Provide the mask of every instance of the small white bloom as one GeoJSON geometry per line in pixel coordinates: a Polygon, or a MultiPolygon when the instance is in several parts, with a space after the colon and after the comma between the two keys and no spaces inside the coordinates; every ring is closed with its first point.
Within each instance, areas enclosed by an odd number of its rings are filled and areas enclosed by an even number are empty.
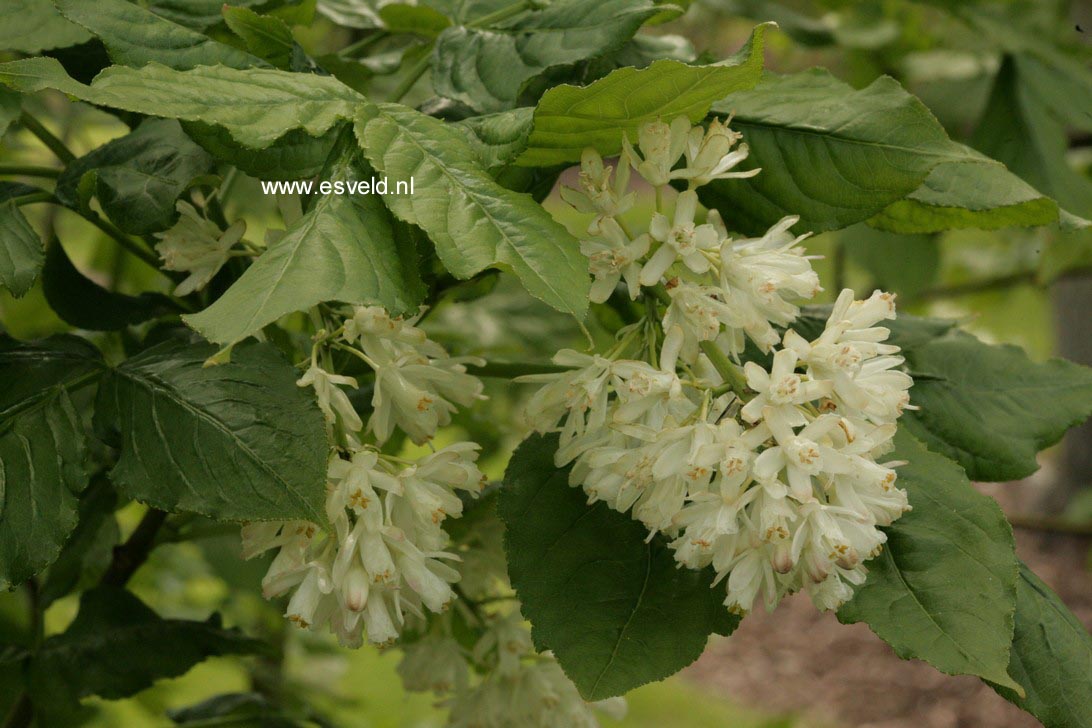
{"type": "Polygon", "coordinates": [[[697,194],[691,190],[678,195],[673,220],[669,220],[665,215],[655,212],[649,227],[649,235],[662,244],[641,269],[640,284],[648,286],[655,285],[676,260],[680,260],[690,270],[699,274],[706,273],[711,269],[710,254],[718,249],[720,238],[715,227],[708,223],[697,225],[695,219],[698,203],[697,194]]]}
{"type": "Polygon", "coordinates": [[[180,297],[204,288],[230,258],[230,249],[242,238],[246,228],[245,221],[239,220],[223,231],[215,224],[205,218],[189,203],[180,200],[175,204],[180,217],[173,227],[164,232],[155,234],[161,241],[154,246],[163,261],[166,270],[189,272],[189,276],[176,287],[174,293],[180,297]]]}
{"type": "Polygon", "coordinates": [[[659,120],[643,123],[638,130],[639,153],[632,147],[627,136],[623,135],[623,152],[630,160],[636,170],[650,185],[657,187],[665,185],[679,176],[671,171],[684,152],[691,127],[689,120],[683,115],[673,120],[670,125],[659,120]]]}
{"type": "Polygon", "coordinates": [[[796,372],[797,356],[792,350],[783,349],[776,352],[769,373],[755,362],[748,362],[743,366],[748,386],[758,394],[741,409],[741,415],[747,422],[756,422],[764,416],[764,408],[768,407],[792,426],[804,424],[803,417],[796,406],[814,401],[829,394],[831,390],[831,383],[822,381],[814,381],[796,372]]]}
{"type": "Polygon", "coordinates": [[[596,222],[589,230],[595,237],[580,242],[581,253],[589,259],[590,271],[595,279],[590,292],[590,300],[595,303],[602,303],[610,297],[620,280],[624,279],[631,299],[635,299],[639,291],[639,279],[641,268],[639,261],[648,251],[650,243],[648,235],[642,234],[631,242],[615,219],[605,218],[596,222]]]}
{"type": "Polygon", "coordinates": [[[606,166],[602,158],[594,148],[586,148],[581,155],[581,165],[578,180],[579,188],[572,188],[564,185],[560,187],[560,197],[581,213],[592,213],[605,217],[612,217],[623,214],[633,206],[635,194],[628,191],[630,172],[630,161],[624,151],[615,167],[606,166]]]}
{"type": "Polygon", "coordinates": [[[691,188],[698,187],[717,179],[748,178],[757,175],[761,170],[757,168],[740,172],[731,171],[748,156],[749,150],[745,143],[733,149],[742,135],[729,129],[727,124],[715,118],[706,129],[695,125],[689,132],[685,149],[686,165],[678,174],[679,178],[689,180],[691,188]]]}

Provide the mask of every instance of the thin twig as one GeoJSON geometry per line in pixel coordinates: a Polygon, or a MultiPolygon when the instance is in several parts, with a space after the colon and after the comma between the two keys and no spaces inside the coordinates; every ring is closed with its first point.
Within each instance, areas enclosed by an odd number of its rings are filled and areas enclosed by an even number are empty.
{"type": "Polygon", "coordinates": [[[1075,522],[1060,517],[1029,514],[1014,514],[1007,517],[1013,528],[1081,537],[1092,538],[1092,522],[1075,522]]]}
{"type": "Polygon", "coordinates": [[[34,135],[62,161],[67,165],[76,159],[75,155],[62,140],[53,134],[35,118],[27,112],[23,112],[20,117],[20,121],[24,127],[34,135]]]}

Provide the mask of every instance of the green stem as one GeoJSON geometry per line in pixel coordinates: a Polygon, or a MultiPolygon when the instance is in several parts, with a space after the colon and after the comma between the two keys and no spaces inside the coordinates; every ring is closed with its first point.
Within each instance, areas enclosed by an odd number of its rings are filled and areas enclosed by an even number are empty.
{"type": "Polygon", "coordinates": [[[160,269],[158,260],[154,254],[128,236],[111,223],[93,212],[89,214],[84,214],[83,217],[121,245],[126,250],[146,263],[157,271],[169,278],[168,274],[160,269]]]}
{"type": "Polygon", "coordinates": [[[59,176],[62,170],[47,166],[27,165],[0,165],[0,175],[24,176],[39,177],[55,179],[59,176]]]}
{"type": "Polygon", "coordinates": [[[422,77],[429,67],[431,51],[429,51],[413,66],[392,93],[392,101],[399,102],[416,84],[418,80],[422,77]]]}
{"type": "Polygon", "coordinates": [[[50,192],[42,191],[12,198],[13,203],[16,207],[20,207],[26,205],[44,202],[56,202],[54,195],[50,192]]]}
{"type": "Polygon", "coordinates": [[[467,365],[467,372],[475,376],[505,379],[513,379],[519,376],[558,373],[569,371],[569,367],[548,363],[506,362],[489,361],[483,366],[467,365]]]}
{"type": "Polygon", "coordinates": [[[19,121],[66,165],[76,159],[75,155],[65,144],[62,140],[53,134],[35,118],[26,112],[22,112],[19,121]]]}
{"type": "Polygon", "coordinates": [[[481,17],[467,24],[468,27],[486,27],[508,19],[514,17],[531,8],[533,4],[528,0],[522,0],[513,4],[481,17]]]}
{"type": "Polygon", "coordinates": [[[349,45],[338,51],[338,55],[353,58],[358,57],[364,51],[370,48],[391,35],[385,30],[377,30],[377,31],[358,41],[349,45]]]}
{"type": "Polygon", "coordinates": [[[731,391],[743,401],[747,390],[746,381],[742,373],[739,369],[712,340],[700,341],[700,348],[706,355],[717,371],[725,381],[723,386],[714,391],[714,395],[719,390],[726,387],[726,391],[731,391]]]}

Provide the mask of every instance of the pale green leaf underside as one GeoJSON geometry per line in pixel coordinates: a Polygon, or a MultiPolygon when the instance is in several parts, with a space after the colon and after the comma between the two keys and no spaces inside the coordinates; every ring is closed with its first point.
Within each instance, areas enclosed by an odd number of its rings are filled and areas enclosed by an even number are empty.
{"type": "Polygon", "coordinates": [[[52,0],[5,0],[3,8],[3,21],[0,25],[0,48],[5,50],[31,54],[50,49],[67,47],[88,41],[91,36],[85,29],[65,19],[54,5],[52,0]]]}
{"type": "MultiPolygon", "coordinates": [[[[383,306],[394,313],[410,313],[420,304],[424,293],[416,268],[399,257],[389,212],[375,195],[348,194],[320,196],[314,206],[248,268],[242,276],[218,300],[202,312],[184,317],[186,322],[210,340],[224,345],[243,339],[286,314],[307,309],[319,303],[329,301],[383,306]]],[[[371,174],[346,161],[332,168],[331,179],[354,180],[370,178],[371,174]]]]}
{"type": "Polygon", "coordinates": [[[525,83],[552,67],[574,63],[615,50],[632,37],[644,22],[658,11],[651,0],[604,0],[600,3],[581,0],[558,0],[540,11],[524,15],[500,27],[487,28],[456,26],[444,30],[437,39],[432,58],[432,82],[436,93],[459,101],[480,112],[502,111],[514,106],[525,83]]]}
{"type": "Polygon", "coordinates": [[[463,133],[447,124],[403,106],[387,104],[364,109],[356,123],[356,134],[365,153],[379,173],[394,181],[415,178],[415,195],[387,194],[384,201],[395,215],[426,230],[445,266],[455,277],[468,278],[490,266],[512,270],[531,294],[559,310],[582,316],[587,309],[589,282],[587,264],[574,237],[529,196],[502,188],[487,174],[463,133]]]}
{"type": "Polygon", "coordinates": [[[1010,689],[994,685],[998,693],[1040,720],[1046,728],[1089,728],[1092,724],[1092,636],[1055,593],[1048,588],[1026,565],[1021,563],[1017,592],[1017,606],[1009,674],[1026,689],[1026,697],[1022,698],[1010,689]]]}
{"type": "Polygon", "coordinates": [[[1026,477],[1037,469],[1036,453],[1060,440],[1067,429],[1084,421],[1092,412],[1092,369],[1059,359],[1036,364],[1019,347],[986,345],[971,335],[958,332],[905,351],[908,368],[917,377],[910,400],[921,408],[905,415],[902,423],[932,449],[958,461],[973,480],[1002,481],[1026,477]]]}
{"type": "Polygon", "coordinates": [[[0,287],[7,289],[14,297],[20,297],[30,289],[40,272],[45,260],[45,250],[37,233],[30,225],[13,200],[0,204],[0,287]]]}
{"type": "Polygon", "coordinates": [[[255,68],[242,70],[221,66],[203,66],[187,71],[177,71],[156,63],[139,68],[111,67],[99,74],[89,86],[71,79],[54,58],[34,58],[0,64],[0,82],[19,91],[30,92],[52,88],[88,102],[149,115],[224,126],[239,143],[252,148],[266,147],[293,129],[301,129],[313,136],[321,135],[342,120],[352,118],[358,108],[366,102],[362,96],[331,77],[255,68]]]}
{"type": "Polygon", "coordinates": [[[925,449],[920,442],[900,430],[893,459],[910,461],[898,469],[898,485],[907,491],[912,509],[885,530],[889,539],[881,555],[868,562],[868,579],[837,613],[843,623],[864,622],[904,659],[922,659],[946,674],[971,674],[1019,690],[1007,672],[1016,598],[1017,565],[1011,529],[995,501],[974,491],[958,464],[925,449]]]}
{"type": "Polygon", "coordinates": [[[92,345],[74,337],[58,337],[35,343],[22,343],[0,336],[0,453],[0,589],[8,589],[34,575],[54,561],[76,523],[78,496],[89,480],[85,468],[85,433],[68,395],[72,389],[98,376],[102,365],[98,351],[92,345]]]}
{"type": "Polygon", "coordinates": [[[95,413],[96,427],[101,432],[116,431],[121,455],[110,476],[121,493],[163,510],[198,513],[223,520],[323,520],[327,442],[323,418],[312,396],[295,384],[297,372],[270,346],[253,344],[236,347],[229,363],[205,367],[204,362],[218,351],[216,346],[169,343],[152,348],[125,361],[101,384],[95,413]]]}
{"type": "Polygon", "coordinates": [[[682,115],[696,122],[705,117],[712,103],[734,92],[753,87],[760,78],[763,61],[764,35],[769,25],[756,26],[750,39],[741,51],[721,64],[694,66],[670,59],[658,60],[645,69],[621,68],[585,87],[566,85],[554,87],[545,93],[534,111],[534,127],[527,149],[518,160],[519,165],[545,166],[578,161],[584,148],[593,147],[603,154],[612,154],[621,150],[621,135],[626,132],[632,140],[640,124],[660,118],[669,120],[682,115]]]}
{"type": "Polygon", "coordinates": [[[58,9],[69,20],[85,28],[102,41],[113,61],[118,64],[137,67],[154,62],[180,70],[219,64],[239,68],[265,64],[261,59],[213,39],[203,34],[167,20],[127,0],[55,0],[58,9]]]}
{"type": "Polygon", "coordinates": [[[720,590],[710,588],[712,572],[678,569],[670,550],[662,541],[648,542],[646,530],[629,516],[610,510],[604,502],[588,505],[582,490],[568,485],[568,468],[557,470],[552,462],[558,438],[534,436],[525,441],[511,458],[497,510],[505,522],[509,573],[539,649],[550,649],[586,699],[601,700],[675,673],[701,656],[710,633],[729,634],[739,622],[721,605],[720,590]]]}

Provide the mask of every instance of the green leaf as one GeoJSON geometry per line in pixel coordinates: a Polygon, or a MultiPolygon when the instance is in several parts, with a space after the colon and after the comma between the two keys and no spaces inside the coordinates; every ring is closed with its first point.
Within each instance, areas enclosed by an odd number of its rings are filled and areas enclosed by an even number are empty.
{"type": "Polygon", "coordinates": [[[1087,728],[1092,725],[1092,636],[1058,597],[1025,564],[1021,563],[1017,592],[1015,631],[1008,672],[1027,692],[1023,698],[1011,689],[994,685],[995,690],[1009,701],[1038,718],[1046,728],[1087,728]]]}
{"type": "Polygon", "coordinates": [[[552,88],[544,94],[534,111],[534,127],[527,149],[518,161],[524,166],[545,166],[578,161],[584,148],[593,147],[605,155],[620,151],[623,132],[633,138],[639,125],[660,118],[672,119],[683,114],[695,122],[705,117],[714,102],[736,92],[751,88],[758,82],[762,70],[764,39],[768,24],[756,26],[746,45],[732,57],[718,64],[695,66],[669,59],[659,60],[644,69],[620,68],[585,87],[563,85],[552,88]]]}
{"type": "Polygon", "coordinates": [[[81,591],[97,583],[106,571],[112,558],[113,549],[119,538],[118,526],[113,514],[117,504],[117,498],[109,479],[100,474],[92,479],[90,485],[80,496],[78,510],[78,522],[56,560],[50,565],[40,589],[39,598],[43,608],[73,591],[81,591]]]}
{"type": "Polygon", "coordinates": [[[729,634],[739,622],[720,602],[720,590],[711,589],[712,572],[679,569],[666,543],[658,539],[648,542],[645,527],[601,502],[589,506],[581,490],[568,485],[569,468],[555,469],[553,462],[558,437],[534,435],[514,452],[506,473],[497,510],[506,524],[505,544],[511,581],[520,599],[523,614],[531,621],[536,647],[553,651],[563,669],[587,700],[600,700],[673,674],[700,657],[710,633],[729,634]]]}
{"type": "Polygon", "coordinates": [[[556,0],[542,10],[525,14],[493,28],[457,26],[446,29],[437,38],[432,57],[432,84],[437,94],[459,101],[480,113],[505,110],[514,106],[526,82],[553,67],[574,63],[615,50],[632,37],[645,21],[659,11],[651,0],[556,0]]]}
{"type": "Polygon", "coordinates": [[[898,486],[906,489],[912,509],[884,530],[889,539],[881,554],[868,562],[869,577],[837,614],[842,623],[864,622],[882,639],[903,659],[922,659],[946,674],[971,674],[1020,691],[1007,672],[1016,600],[1017,565],[1011,528],[995,501],[974,491],[958,464],[931,451],[900,429],[893,457],[910,463],[898,469],[898,486]]]}
{"type": "MultiPolygon", "coordinates": [[[[196,31],[204,31],[223,22],[222,10],[226,3],[222,0],[147,0],[141,4],[160,17],[196,31]]],[[[236,7],[246,7],[268,5],[268,0],[231,0],[229,4],[236,7]]],[[[305,4],[308,0],[304,0],[301,4],[305,4]]],[[[315,0],[309,0],[312,5],[315,0]]]]}
{"type": "Polygon", "coordinates": [[[73,264],[62,246],[57,240],[49,245],[42,277],[43,293],[52,310],[65,322],[77,328],[96,331],[112,331],[163,316],[180,313],[178,307],[168,298],[162,294],[147,292],[135,297],[107,290],[85,277],[73,264]]]}
{"type": "Polygon", "coordinates": [[[245,345],[235,348],[229,363],[206,367],[204,362],[219,351],[216,346],[165,342],[121,363],[101,384],[95,412],[95,429],[116,442],[121,454],[109,476],[122,493],[162,510],[197,513],[224,520],[307,520],[323,522],[327,441],[323,418],[312,395],[295,384],[296,372],[270,345],[245,345]]]}
{"type": "Polygon", "coordinates": [[[262,180],[295,180],[312,178],[320,172],[331,153],[337,138],[337,132],[332,130],[320,136],[312,136],[302,129],[291,130],[264,149],[256,150],[242,145],[235,141],[227,130],[222,127],[192,122],[184,122],[183,127],[190,138],[216,159],[236,167],[252,177],[262,180]]]}
{"type": "Polygon", "coordinates": [[[245,42],[251,53],[267,61],[277,68],[288,70],[302,54],[292,35],[291,30],[283,20],[273,16],[261,15],[246,7],[230,7],[225,5],[222,12],[228,27],[245,42]]]}
{"type": "Polygon", "coordinates": [[[82,594],[78,615],[65,632],[48,638],[31,659],[29,678],[31,695],[37,709],[47,714],[76,709],[79,697],[91,695],[114,699],[130,696],[152,685],[156,680],[181,675],[208,657],[221,655],[267,653],[268,649],[263,642],[247,637],[237,630],[222,628],[218,614],[204,622],[162,618],[130,592],[114,587],[100,587],[82,594]]]}
{"type": "Polygon", "coordinates": [[[29,54],[37,53],[44,50],[66,47],[86,42],[91,38],[90,34],[79,26],[65,19],[56,8],[52,0],[5,0],[3,21],[0,25],[0,49],[29,54]]]}
{"type": "Polygon", "coordinates": [[[149,119],[125,136],[115,139],[70,163],[57,180],[55,194],[62,203],[73,209],[79,207],[80,185],[91,183],[104,212],[123,231],[136,235],[142,235],[165,230],[172,226],[177,218],[175,202],[195,178],[210,171],[212,162],[208,155],[183,132],[176,120],[149,119]],[[85,182],[86,175],[92,175],[92,179],[85,182]]]}
{"type": "Polygon", "coordinates": [[[338,25],[350,28],[364,29],[381,28],[383,24],[378,12],[377,7],[381,0],[319,0],[316,7],[319,13],[338,25]]]}
{"type": "Polygon", "coordinates": [[[156,63],[135,69],[119,66],[106,69],[88,86],[71,79],[54,58],[33,58],[0,64],[0,82],[19,91],[30,92],[51,88],[91,103],[149,115],[224,126],[238,143],[257,149],[267,147],[293,129],[301,129],[313,136],[319,136],[342,120],[351,118],[366,99],[331,77],[254,68],[242,70],[220,66],[199,67],[189,71],[177,71],[156,63]]]}
{"type": "Polygon", "coordinates": [[[217,695],[190,706],[168,710],[168,715],[175,725],[205,728],[209,726],[251,726],[265,728],[305,728],[315,723],[296,720],[283,707],[273,703],[261,693],[251,692],[249,693],[225,693],[217,695]]]}
{"type": "Polygon", "coordinates": [[[363,150],[379,173],[393,180],[415,179],[415,195],[385,195],[385,201],[395,215],[424,229],[436,246],[437,253],[449,272],[464,280],[489,267],[509,269],[517,275],[528,292],[557,309],[582,317],[588,306],[589,279],[586,260],[580,252],[577,240],[530,197],[501,188],[484,170],[465,136],[450,125],[400,105],[385,104],[368,108],[357,120],[356,131],[363,150]]]}
{"type": "Polygon", "coordinates": [[[45,260],[45,252],[41,241],[37,233],[30,225],[13,200],[0,204],[0,285],[16,297],[22,296],[30,289],[40,272],[45,260]]]}
{"type": "Polygon", "coordinates": [[[397,3],[392,3],[379,8],[379,14],[384,28],[393,33],[402,33],[418,35],[425,38],[435,38],[446,28],[451,27],[451,19],[431,7],[397,3]]]}
{"type": "Polygon", "coordinates": [[[118,64],[136,67],[155,62],[180,70],[219,64],[241,69],[264,64],[260,59],[233,47],[214,40],[205,35],[165,19],[127,0],[54,0],[61,13],[70,21],[84,27],[103,42],[112,60],[118,64]]]}
{"type": "Polygon", "coordinates": [[[935,451],[956,460],[973,480],[1002,481],[1026,477],[1037,469],[1036,453],[1060,440],[1066,430],[1084,421],[1092,412],[1092,369],[1059,359],[1036,364],[1020,348],[1009,345],[987,345],[967,333],[957,332],[904,351],[908,369],[915,378],[910,400],[921,409],[905,413],[902,424],[935,451]]]}
{"type": "MultiPolygon", "coordinates": [[[[425,295],[415,264],[400,257],[390,214],[376,194],[359,194],[325,195],[276,242],[272,244],[216,302],[202,312],[184,317],[184,321],[210,340],[225,345],[243,339],[286,314],[307,309],[319,303],[329,301],[382,306],[395,313],[407,313],[416,310],[425,295]]],[[[354,147],[322,177],[326,181],[362,182],[373,177],[371,170],[353,160],[357,152],[354,147]]]]}
{"type": "Polygon", "coordinates": [[[21,98],[19,94],[4,89],[0,89],[0,139],[5,134],[15,120],[18,119],[21,113],[21,98]]]}
{"type": "Polygon", "coordinates": [[[531,130],[533,109],[521,108],[505,112],[472,117],[455,123],[453,126],[464,132],[481,165],[491,170],[507,165],[514,161],[526,147],[531,130]]]}
{"type": "Polygon", "coordinates": [[[85,470],[86,435],[68,394],[100,376],[103,365],[97,348],[77,337],[55,337],[41,342],[23,343],[0,335],[0,417],[0,589],[10,589],[55,561],[77,521],[77,497],[87,487],[88,475],[85,470]]]}
{"type": "Polygon", "coordinates": [[[900,233],[927,233],[966,228],[995,229],[1006,227],[1047,225],[1058,221],[1059,209],[1057,203],[1036,190],[996,161],[965,148],[969,157],[966,161],[942,163],[933,168],[921,186],[903,199],[893,203],[869,220],[869,224],[883,230],[900,233]]]}

